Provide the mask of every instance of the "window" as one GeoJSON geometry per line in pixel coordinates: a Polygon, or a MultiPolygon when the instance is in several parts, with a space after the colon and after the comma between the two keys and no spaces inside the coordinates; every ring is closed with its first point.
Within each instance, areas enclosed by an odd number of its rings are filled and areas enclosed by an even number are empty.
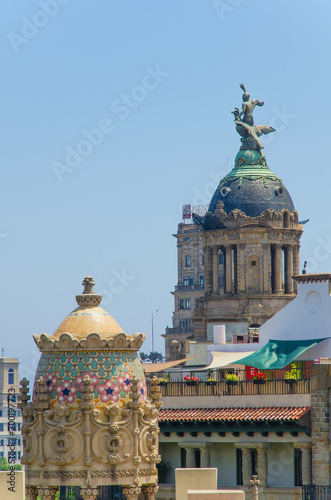
{"type": "Polygon", "coordinates": [[[21,453],[22,452],[18,451],[18,460],[22,459],[21,458],[21,453]]]}
{"type": "Polygon", "coordinates": [[[186,236],[185,241],[190,241],[190,239],[191,238],[187,237],[186,236]]]}
{"type": "Polygon", "coordinates": [[[241,449],[237,449],[236,452],[236,483],[237,485],[241,485],[243,484],[242,469],[242,451],[241,449]]]}
{"type": "Polygon", "coordinates": [[[19,410],[17,410],[17,416],[21,416],[21,411],[19,410]]]}
{"type": "Polygon", "coordinates": [[[18,423],[17,426],[17,430],[20,431],[21,429],[21,423],[18,423]]]}
{"type": "Polygon", "coordinates": [[[191,299],[186,299],[185,303],[185,307],[186,309],[190,309],[191,307],[191,299]]]}
{"type": "Polygon", "coordinates": [[[221,251],[219,254],[219,264],[223,264],[224,262],[224,255],[221,251]]]}
{"type": "Polygon", "coordinates": [[[191,326],[191,321],[192,320],[189,319],[185,320],[185,326],[186,328],[190,328],[191,326]]]}
{"type": "Polygon", "coordinates": [[[11,446],[16,446],[16,439],[14,438],[9,438],[8,440],[8,444],[6,445],[11,446]]]}
{"type": "Polygon", "coordinates": [[[201,466],[201,451],[202,450],[198,449],[193,450],[195,451],[195,466],[196,468],[200,468],[201,466]]]}
{"type": "Polygon", "coordinates": [[[196,300],[196,308],[200,307],[199,306],[199,302],[197,298],[196,300]]]}
{"type": "Polygon", "coordinates": [[[0,446],[4,446],[4,439],[1,439],[0,442],[0,446]]]}
{"type": "Polygon", "coordinates": [[[17,443],[19,447],[20,445],[21,447],[21,439],[18,439],[17,443]]]}
{"type": "Polygon", "coordinates": [[[8,461],[11,463],[13,460],[16,461],[16,457],[17,455],[15,451],[8,451],[8,461]]]}
{"type": "Polygon", "coordinates": [[[0,426],[0,432],[3,432],[4,428],[3,430],[3,423],[1,423],[0,426]]]}
{"type": "Polygon", "coordinates": [[[252,450],[251,451],[252,467],[252,471],[251,475],[257,475],[257,463],[258,453],[256,449],[254,449],[252,450]]]}
{"type": "Polygon", "coordinates": [[[181,468],[186,468],[186,450],[185,448],[181,448],[180,451],[180,458],[181,468]]]}
{"type": "Polygon", "coordinates": [[[200,275],[200,286],[204,286],[204,275],[200,275]]]}
{"type": "Polygon", "coordinates": [[[251,261],[251,266],[256,266],[256,261],[251,261]]]}
{"type": "Polygon", "coordinates": [[[201,264],[204,265],[205,263],[205,258],[204,253],[201,258],[201,264]]]}
{"type": "Polygon", "coordinates": [[[191,276],[189,278],[189,285],[192,286],[193,286],[194,282],[194,278],[195,277],[191,276]]]}
{"type": "Polygon", "coordinates": [[[185,261],[185,266],[187,267],[191,266],[191,258],[190,256],[186,256],[185,261]]]}
{"type": "Polygon", "coordinates": [[[180,328],[185,328],[185,320],[181,320],[180,323],[180,328]]]}
{"type": "Polygon", "coordinates": [[[8,383],[9,385],[13,385],[14,383],[14,371],[11,367],[8,371],[8,383]]]}
{"type": "Polygon", "coordinates": [[[0,452],[0,457],[3,458],[4,456],[4,452],[0,452]]]}
{"type": "Polygon", "coordinates": [[[302,450],[298,449],[294,449],[294,464],[295,482],[295,486],[302,486],[302,450]]]}
{"type": "Polygon", "coordinates": [[[183,284],[184,286],[188,286],[188,278],[186,275],[183,279],[183,284]]]}
{"type": "Polygon", "coordinates": [[[180,309],[184,309],[184,299],[180,299],[179,301],[179,305],[180,309]]]}
{"type": "MultiPolygon", "coordinates": [[[[16,424],[11,422],[8,422],[7,427],[9,432],[10,431],[16,431],[16,424]]],[[[19,424],[18,424],[19,426],[21,425],[19,424]]],[[[18,430],[20,430],[19,428],[18,430]]]]}
{"type": "Polygon", "coordinates": [[[0,417],[2,417],[2,410],[0,410],[0,417]]]}

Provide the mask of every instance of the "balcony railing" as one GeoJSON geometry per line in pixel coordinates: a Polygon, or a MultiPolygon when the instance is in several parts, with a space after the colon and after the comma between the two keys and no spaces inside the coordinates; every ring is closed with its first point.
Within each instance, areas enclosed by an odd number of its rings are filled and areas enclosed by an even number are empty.
{"type": "Polygon", "coordinates": [[[302,499],[305,500],[330,500],[331,498],[331,487],[327,485],[323,486],[324,485],[304,485],[302,488],[302,499]]]}
{"type": "MultiPolygon", "coordinates": [[[[296,381],[278,380],[266,380],[263,384],[253,380],[240,380],[236,383],[230,383],[223,380],[210,383],[206,381],[199,381],[194,383],[182,381],[172,381],[161,384],[161,392],[162,396],[180,397],[187,396],[207,396],[226,395],[230,396],[251,395],[275,395],[298,394],[310,394],[310,379],[301,379],[296,381]]],[[[147,388],[149,393],[151,381],[147,380],[147,388]]]]}
{"type": "Polygon", "coordinates": [[[184,328],[166,328],[166,334],[190,334],[194,332],[194,330],[193,325],[192,327],[184,328]]]}
{"type": "Polygon", "coordinates": [[[175,291],[185,291],[204,290],[204,285],[197,284],[193,285],[185,285],[181,284],[175,286],[175,291]]]}

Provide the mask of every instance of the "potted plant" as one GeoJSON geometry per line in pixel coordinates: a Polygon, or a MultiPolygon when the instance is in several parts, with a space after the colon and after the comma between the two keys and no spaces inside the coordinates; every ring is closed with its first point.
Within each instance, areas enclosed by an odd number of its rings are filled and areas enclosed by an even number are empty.
{"type": "Polygon", "coordinates": [[[234,373],[230,373],[226,372],[225,376],[225,380],[228,385],[237,385],[239,380],[239,376],[234,373]]]}
{"type": "Polygon", "coordinates": [[[195,386],[199,380],[199,378],[197,377],[186,375],[184,378],[186,385],[191,386],[195,386]]]}
{"type": "Polygon", "coordinates": [[[208,379],[206,381],[206,385],[212,386],[216,385],[217,381],[215,377],[208,377],[208,379]]]}
{"type": "Polygon", "coordinates": [[[170,380],[170,374],[168,373],[165,378],[159,378],[159,385],[162,386],[166,386],[166,385],[170,380]]]}
{"type": "Polygon", "coordinates": [[[215,377],[214,376],[213,372],[210,369],[208,372],[208,377],[206,381],[206,385],[212,386],[216,385],[217,381],[215,377]]]}
{"type": "Polygon", "coordinates": [[[286,371],[285,375],[284,376],[285,383],[292,384],[297,382],[301,377],[301,372],[297,367],[295,363],[290,364],[291,370],[286,371]]]}
{"type": "Polygon", "coordinates": [[[257,374],[253,376],[253,383],[259,385],[265,384],[267,379],[267,377],[265,373],[257,373],[257,374]]]}

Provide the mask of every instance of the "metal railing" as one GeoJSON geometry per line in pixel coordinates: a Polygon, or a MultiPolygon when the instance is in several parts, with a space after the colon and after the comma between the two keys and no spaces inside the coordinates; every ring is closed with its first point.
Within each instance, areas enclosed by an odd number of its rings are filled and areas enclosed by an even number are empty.
{"type": "MultiPolygon", "coordinates": [[[[252,380],[240,380],[237,382],[227,382],[224,380],[214,382],[202,381],[193,382],[177,381],[160,382],[162,396],[171,396],[175,397],[184,396],[206,396],[227,395],[231,396],[246,395],[267,395],[306,394],[310,394],[310,379],[302,379],[297,381],[275,380],[267,380],[262,383],[252,380]]],[[[150,381],[147,381],[148,394],[150,390],[150,381]]]]}
{"type": "Polygon", "coordinates": [[[305,500],[331,500],[331,487],[327,485],[323,486],[324,485],[304,485],[302,488],[302,499],[305,500]]]}

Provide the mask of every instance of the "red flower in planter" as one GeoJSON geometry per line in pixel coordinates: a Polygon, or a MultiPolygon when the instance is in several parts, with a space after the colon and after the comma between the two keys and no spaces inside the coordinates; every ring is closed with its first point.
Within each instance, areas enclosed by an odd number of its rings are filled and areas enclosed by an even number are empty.
{"type": "Polygon", "coordinates": [[[259,381],[263,380],[267,380],[267,375],[264,373],[259,373],[255,375],[254,374],[253,380],[257,380],[259,381]]]}

